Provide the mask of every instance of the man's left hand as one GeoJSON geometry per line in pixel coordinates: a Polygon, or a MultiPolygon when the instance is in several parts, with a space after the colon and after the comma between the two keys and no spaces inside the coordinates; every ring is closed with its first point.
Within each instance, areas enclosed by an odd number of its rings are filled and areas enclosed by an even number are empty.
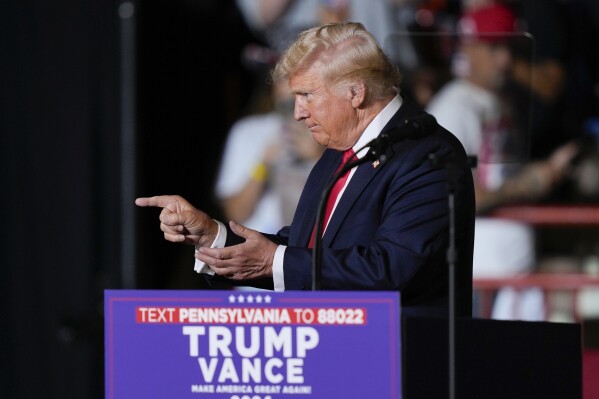
{"type": "Polygon", "coordinates": [[[235,222],[231,221],[230,226],[233,232],[239,236],[247,239],[244,243],[233,246],[222,248],[214,248],[200,247],[196,253],[196,258],[210,266],[215,273],[224,277],[235,280],[241,280],[268,277],[272,277],[272,268],[274,256],[277,245],[265,237],[260,233],[235,222]]]}

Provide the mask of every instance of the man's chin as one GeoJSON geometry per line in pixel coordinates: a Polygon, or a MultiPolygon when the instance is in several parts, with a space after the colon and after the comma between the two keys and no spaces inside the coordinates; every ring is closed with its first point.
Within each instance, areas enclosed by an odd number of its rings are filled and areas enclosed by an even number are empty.
{"type": "Polygon", "coordinates": [[[324,136],[321,134],[314,132],[312,132],[312,137],[314,141],[321,145],[326,147],[328,144],[329,143],[328,136],[324,136]]]}

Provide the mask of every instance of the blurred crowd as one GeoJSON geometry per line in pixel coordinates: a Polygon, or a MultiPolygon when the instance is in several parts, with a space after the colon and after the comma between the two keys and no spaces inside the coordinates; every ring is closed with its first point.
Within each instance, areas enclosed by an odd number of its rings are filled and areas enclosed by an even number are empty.
{"type": "MultiPolygon", "coordinates": [[[[275,103],[266,78],[268,70],[278,55],[302,29],[322,23],[347,20],[362,22],[377,38],[387,53],[394,57],[403,74],[402,95],[410,97],[427,108],[434,95],[453,78],[463,75],[468,67],[460,38],[468,34],[459,30],[466,14],[472,15],[476,10],[487,8],[490,12],[478,18],[480,29],[510,37],[509,49],[511,56],[507,62],[481,54],[489,60],[481,69],[494,68],[501,77],[493,91],[501,92],[503,100],[512,106],[512,120],[520,126],[508,149],[478,160],[482,163],[496,163],[531,162],[555,156],[551,167],[530,172],[547,176],[530,176],[518,185],[514,185],[514,191],[527,186],[536,177],[542,179],[536,192],[515,194],[513,200],[586,202],[599,200],[599,179],[595,173],[599,109],[599,61],[590,39],[599,35],[599,6],[596,1],[582,0],[371,0],[367,2],[356,0],[236,0],[239,9],[256,39],[255,43],[246,47],[241,55],[246,66],[255,73],[256,81],[254,100],[247,109],[247,114],[262,114],[275,109],[275,103]],[[574,155],[571,150],[555,155],[556,149],[574,140],[582,143],[574,155]],[[505,7],[514,14],[506,20],[492,14],[505,7]]],[[[484,207],[494,207],[493,201],[484,207]]]]}
{"type": "MultiPolygon", "coordinates": [[[[457,136],[476,163],[473,167],[477,204],[477,219],[474,260],[474,277],[508,277],[534,271],[538,264],[535,229],[521,222],[499,220],[487,216],[498,206],[523,203],[586,203],[599,201],[599,61],[591,40],[599,35],[599,2],[590,0],[236,0],[236,4],[255,40],[242,50],[242,62],[255,76],[254,94],[245,114],[232,127],[227,138],[215,191],[226,217],[266,232],[274,232],[277,227],[289,223],[307,175],[322,151],[311,139],[309,132],[293,120],[292,100],[283,88],[271,87],[267,80],[268,72],[283,49],[305,28],[328,22],[358,21],[371,31],[402,72],[401,95],[412,99],[437,118],[438,122],[457,136]]],[[[532,289],[524,293],[500,292],[494,307],[494,318],[543,319],[545,311],[543,293],[532,289]],[[522,307],[514,313],[516,299],[522,307]]]]}

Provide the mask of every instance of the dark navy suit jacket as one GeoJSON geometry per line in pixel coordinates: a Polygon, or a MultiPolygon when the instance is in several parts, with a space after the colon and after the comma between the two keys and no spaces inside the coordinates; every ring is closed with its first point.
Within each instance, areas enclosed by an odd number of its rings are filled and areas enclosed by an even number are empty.
{"type": "MultiPolygon", "coordinates": [[[[322,241],[322,290],[400,290],[402,308],[419,310],[431,315],[448,307],[449,268],[447,258],[450,231],[449,216],[449,187],[454,193],[457,258],[455,263],[456,303],[456,316],[470,316],[472,301],[472,260],[475,206],[472,176],[465,152],[458,139],[439,125],[433,133],[422,138],[402,141],[393,145],[391,158],[375,167],[369,162],[358,167],[332,216],[322,241]],[[431,156],[440,161],[436,164],[430,161],[431,156]],[[444,165],[444,161],[451,162],[451,169],[444,165]]],[[[342,152],[327,149],[312,170],[301,196],[291,225],[268,237],[277,243],[287,245],[284,258],[285,290],[307,290],[312,288],[312,251],[307,246],[316,218],[317,209],[323,192],[341,161],[342,152]]],[[[402,106],[382,131],[397,129],[406,119],[425,111],[405,100],[402,106]]],[[[236,244],[240,240],[228,229],[228,245],[236,244]]]]}

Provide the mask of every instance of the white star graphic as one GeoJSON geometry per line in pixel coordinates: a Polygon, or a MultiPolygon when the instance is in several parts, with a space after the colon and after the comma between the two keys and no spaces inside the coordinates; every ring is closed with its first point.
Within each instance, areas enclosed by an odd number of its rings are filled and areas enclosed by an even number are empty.
{"type": "Polygon", "coordinates": [[[272,299],[270,295],[266,295],[265,298],[264,297],[266,303],[271,303],[271,299],[272,299]]]}
{"type": "Polygon", "coordinates": [[[254,297],[252,295],[248,295],[247,300],[248,303],[253,303],[254,301],[254,297]]]}
{"type": "Polygon", "coordinates": [[[244,297],[243,295],[240,295],[237,297],[238,303],[244,303],[244,297]]]}
{"type": "Polygon", "coordinates": [[[228,298],[230,303],[235,303],[235,297],[234,295],[230,295],[228,298]]]}
{"type": "Polygon", "coordinates": [[[256,302],[258,303],[262,303],[262,299],[263,300],[261,295],[257,295],[256,298],[256,302]]]}

